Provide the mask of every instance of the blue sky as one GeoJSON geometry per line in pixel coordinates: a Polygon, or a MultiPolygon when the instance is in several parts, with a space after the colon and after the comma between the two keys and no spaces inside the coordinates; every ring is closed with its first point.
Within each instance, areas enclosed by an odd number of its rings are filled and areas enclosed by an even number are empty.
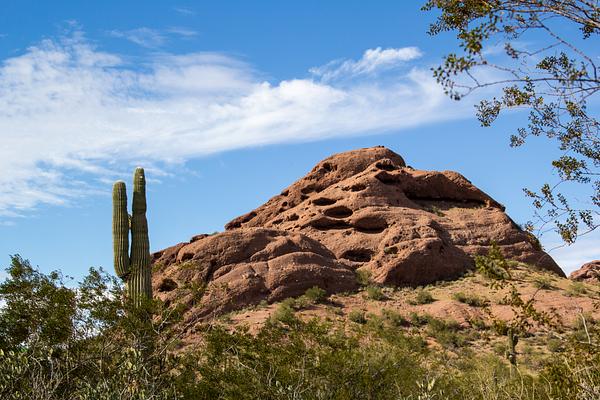
{"type": "MultiPolygon", "coordinates": [[[[151,244],[153,251],[185,240],[197,233],[219,231],[232,218],[254,208],[309,171],[317,161],[335,152],[382,144],[399,153],[416,169],[457,170],[507,207],[509,213],[518,223],[531,219],[532,211],[520,188],[538,186],[553,179],[548,163],[556,153],[551,143],[539,139],[518,150],[508,147],[508,137],[525,117],[513,112],[489,129],[480,128],[472,112],[477,95],[457,103],[446,99],[428,71],[456,43],[449,35],[433,39],[425,33],[432,16],[419,11],[421,2],[376,1],[224,2],[114,1],[91,2],[73,1],[50,2],[6,0],[0,18],[0,168],[0,260],[7,265],[10,254],[20,254],[45,270],[58,269],[80,278],[90,266],[102,266],[111,271],[111,183],[117,179],[131,180],[130,174],[137,164],[147,169],[151,244]]],[[[576,245],[551,252],[567,272],[589,259],[600,258],[599,235],[585,237],[576,245]]],[[[541,239],[548,249],[558,242],[551,234],[541,239]]]]}

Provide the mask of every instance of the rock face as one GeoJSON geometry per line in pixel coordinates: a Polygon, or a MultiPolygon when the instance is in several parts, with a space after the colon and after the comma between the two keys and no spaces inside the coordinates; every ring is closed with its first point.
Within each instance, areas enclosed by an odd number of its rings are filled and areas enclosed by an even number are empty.
{"type": "Polygon", "coordinates": [[[332,252],[318,242],[302,234],[262,228],[249,228],[243,230],[229,231],[214,235],[200,235],[193,238],[191,242],[178,244],[153,255],[154,269],[153,289],[165,302],[175,301],[186,304],[194,311],[188,318],[203,317],[236,309],[265,300],[269,302],[303,294],[310,287],[319,286],[330,293],[353,290],[357,285],[353,270],[336,259],[332,252]]]}
{"type": "Polygon", "coordinates": [[[600,260],[595,260],[590,262],[583,264],[578,270],[574,271],[569,275],[569,279],[579,281],[594,283],[600,283],[600,260]]]}
{"type": "Polygon", "coordinates": [[[377,283],[399,285],[423,285],[439,280],[455,278],[474,266],[473,256],[487,253],[493,242],[497,243],[507,258],[535,265],[564,276],[562,271],[550,256],[542,251],[536,239],[519,228],[504,212],[505,208],[456,172],[419,171],[407,166],[399,155],[384,147],[375,147],[338,154],[321,161],[307,175],[255,210],[228,223],[225,232],[211,236],[201,235],[186,244],[181,244],[155,254],[154,260],[161,272],[155,274],[154,283],[162,298],[169,300],[184,286],[193,283],[207,285],[206,293],[197,302],[196,313],[201,316],[254,304],[263,299],[271,301],[303,293],[307,288],[317,285],[331,292],[350,290],[355,287],[354,270],[360,268],[370,271],[373,280],[377,283]]]}

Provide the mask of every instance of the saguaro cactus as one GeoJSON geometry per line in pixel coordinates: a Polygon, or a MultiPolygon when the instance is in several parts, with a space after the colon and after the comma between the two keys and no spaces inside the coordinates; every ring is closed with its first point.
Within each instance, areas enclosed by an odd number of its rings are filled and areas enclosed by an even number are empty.
{"type": "Polygon", "coordinates": [[[116,274],[126,283],[127,293],[135,305],[139,305],[143,299],[152,299],[151,280],[151,273],[148,228],[146,216],[145,176],[143,168],[137,167],[134,174],[132,213],[131,218],[127,213],[127,200],[125,183],[121,181],[116,182],[113,187],[113,234],[114,266],[116,274]],[[131,229],[131,252],[128,256],[129,246],[129,233],[131,229]]]}

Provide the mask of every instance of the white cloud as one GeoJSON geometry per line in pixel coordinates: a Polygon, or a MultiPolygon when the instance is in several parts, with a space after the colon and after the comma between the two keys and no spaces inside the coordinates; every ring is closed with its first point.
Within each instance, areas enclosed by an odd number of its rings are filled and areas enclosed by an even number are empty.
{"type": "Polygon", "coordinates": [[[188,28],[180,27],[171,27],[166,30],[169,33],[181,36],[182,37],[187,38],[194,37],[198,35],[198,32],[194,30],[188,28]]]}
{"type": "Polygon", "coordinates": [[[177,37],[187,39],[197,36],[197,32],[191,29],[183,27],[172,27],[162,30],[153,29],[144,27],[128,30],[112,30],[107,32],[108,35],[112,37],[125,39],[133,43],[146,48],[153,49],[162,47],[168,42],[171,37],[177,37]]]}
{"type": "MultiPolygon", "coordinates": [[[[387,77],[357,77],[339,85],[311,79],[293,79],[272,83],[264,81],[248,64],[223,54],[207,53],[153,56],[140,65],[131,65],[118,55],[99,51],[79,36],[57,41],[48,40],[28,49],[25,54],[4,61],[0,69],[0,216],[7,217],[23,215],[40,204],[64,204],[75,198],[95,193],[133,164],[141,164],[151,168],[156,176],[192,158],[226,150],[277,143],[320,140],[326,138],[390,131],[463,116],[471,116],[471,105],[465,102],[453,103],[451,107],[428,71],[406,66],[387,77]]],[[[403,64],[420,52],[376,49],[365,53],[368,57],[349,63],[348,75],[390,66],[394,62],[403,64]]]]}
{"type": "Polygon", "coordinates": [[[182,7],[174,7],[173,10],[180,14],[187,16],[192,16],[196,14],[194,11],[188,8],[182,7]]]}
{"type": "Polygon", "coordinates": [[[125,39],[140,46],[148,48],[155,48],[160,47],[166,43],[166,37],[164,34],[157,30],[145,27],[138,28],[124,31],[118,30],[113,30],[106,32],[112,37],[125,39]]]}
{"type": "Polygon", "coordinates": [[[374,49],[369,49],[365,51],[361,59],[357,61],[351,60],[336,60],[329,63],[324,66],[312,68],[310,72],[324,81],[330,81],[341,78],[351,78],[393,68],[400,66],[405,62],[414,60],[422,56],[422,52],[416,47],[392,48],[384,49],[378,47],[374,49]]]}

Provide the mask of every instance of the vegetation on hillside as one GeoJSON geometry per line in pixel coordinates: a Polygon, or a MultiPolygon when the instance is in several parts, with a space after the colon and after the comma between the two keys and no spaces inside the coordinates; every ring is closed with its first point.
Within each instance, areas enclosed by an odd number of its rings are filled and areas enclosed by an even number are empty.
{"type": "MultiPolygon", "coordinates": [[[[597,399],[600,386],[600,326],[587,318],[572,332],[556,331],[545,355],[538,357],[535,368],[520,363],[529,349],[517,341],[514,365],[509,362],[510,349],[506,328],[473,323],[474,328],[466,329],[450,320],[443,320],[423,314],[403,315],[397,310],[383,309],[379,315],[364,314],[341,323],[324,319],[305,319],[297,315],[299,309],[327,302],[323,292],[314,288],[297,300],[283,302],[265,325],[257,333],[215,321],[189,326],[182,324],[178,307],[166,308],[158,302],[132,307],[124,299],[122,288],[115,279],[101,270],[92,270],[80,284],[67,284],[59,272],[44,274],[16,255],[7,271],[9,275],[0,286],[0,300],[4,305],[0,311],[0,398],[7,399],[548,399],[597,399]],[[498,337],[503,345],[493,353],[478,353],[469,344],[481,335],[498,337]],[[180,340],[188,329],[194,329],[202,340],[183,349],[180,340]],[[139,316],[146,306],[155,316],[152,321],[139,316]]],[[[521,304],[517,292],[511,306],[524,310],[519,321],[531,321],[533,305],[521,304]]],[[[457,301],[473,301],[469,296],[457,301]]],[[[485,307],[478,299],[476,306],[485,307]]],[[[365,301],[380,301],[366,297],[365,301]]]]}

